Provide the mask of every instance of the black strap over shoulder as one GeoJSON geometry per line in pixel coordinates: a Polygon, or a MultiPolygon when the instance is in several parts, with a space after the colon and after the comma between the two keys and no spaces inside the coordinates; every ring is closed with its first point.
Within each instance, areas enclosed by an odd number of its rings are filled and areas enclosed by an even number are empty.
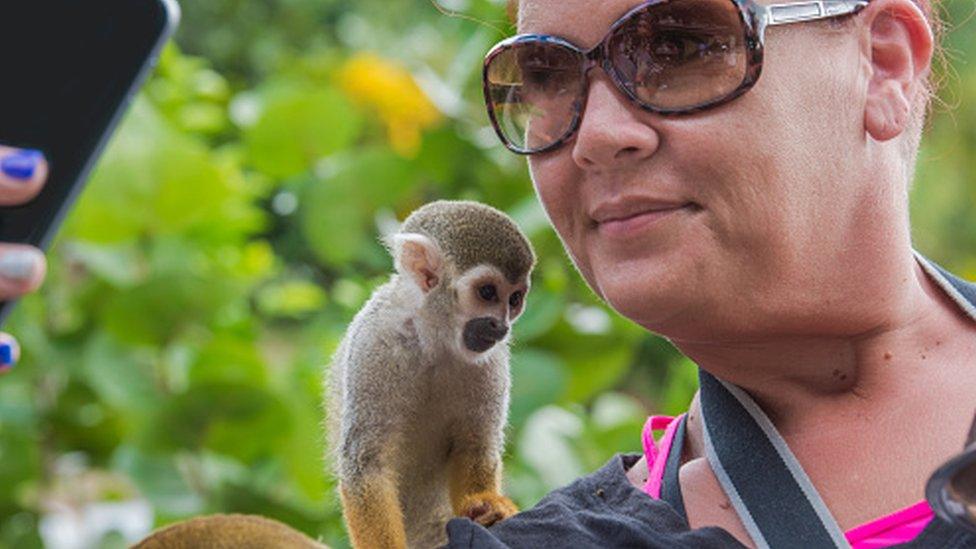
{"type": "Polygon", "coordinates": [[[704,370],[700,370],[700,398],[706,455],[715,474],[757,547],[790,548],[819,548],[850,547],[845,536],[803,470],[770,421],[747,393],[735,386],[722,382],[704,370]]]}

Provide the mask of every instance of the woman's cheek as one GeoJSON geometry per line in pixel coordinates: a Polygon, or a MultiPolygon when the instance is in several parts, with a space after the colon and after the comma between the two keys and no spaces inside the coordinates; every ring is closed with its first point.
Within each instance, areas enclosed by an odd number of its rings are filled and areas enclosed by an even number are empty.
{"type": "Polygon", "coordinates": [[[536,162],[530,161],[530,174],[538,197],[551,223],[557,231],[561,238],[565,239],[569,236],[567,232],[570,228],[572,216],[572,199],[569,195],[570,182],[560,177],[559,170],[554,169],[552,162],[536,162]]]}
{"type": "Polygon", "coordinates": [[[582,199],[578,192],[573,191],[579,187],[577,182],[563,174],[564,170],[558,169],[558,163],[549,161],[534,161],[530,159],[530,173],[537,196],[570,258],[586,278],[590,272],[585,242],[586,232],[581,220],[585,214],[582,210],[582,199]]]}
{"type": "Polygon", "coordinates": [[[553,227],[567,250],[576,262],[581,251],[581,236],[574,228],[572,205],[565,195],[559,193],[557,189],[545,186],[537,188],[539,198],[553,227]]]}

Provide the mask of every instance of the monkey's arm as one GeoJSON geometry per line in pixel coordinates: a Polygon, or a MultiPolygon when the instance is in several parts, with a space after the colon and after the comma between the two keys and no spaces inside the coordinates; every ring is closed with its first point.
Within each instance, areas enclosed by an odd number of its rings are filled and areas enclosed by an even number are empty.
{"type": "Polygon", "coordinates": [[[406,537],[398,495],[392,471],[377,468],[342,480],[339,484],[341,501],[352,546],[357,548],[374,549],[397,549],[406,547],[406,537]]]}
{"type": "Polygon", "coordinates": [[[458,390],[460,401],[465,404],[459,421],[452,426],[451,445],[447,466],[451,504],[455,515],[466,516],[486,527],[517,513],[518,509],[512,501],[501,494],[502,463],[501,459],[505,441],[504,430],[507,420],[510,386],[509,353],[506,347],[498,352],[480,368],[468,373],[465,382],[458,390]]]}
{"type": "Polygon", "coordinates": [[[468,517],[483,525],[488,526],[515,514],[519,510],[512,501],[501,493],[501,463],[499,453],[496,449],[471,445],[454,448],[448,458],[448,467],[450,498],[455,515],[468,517]]]}
{"type": "Polygon", "coordinates": [[[508,358],[507,353],[499,355],[499,361],[482,369],[483,378],[471,380],[470,387],[475,390],[465,395],[469,415],[453,428],[452,445],[447,462],[450,498],[455,515],[468,517],[486,527],[517,513],[518,509],[511,500],[501,494],[502,462],[501,458],[504,445],[504,427],[507,416],[509,384],[507,369],[508,358]]]}

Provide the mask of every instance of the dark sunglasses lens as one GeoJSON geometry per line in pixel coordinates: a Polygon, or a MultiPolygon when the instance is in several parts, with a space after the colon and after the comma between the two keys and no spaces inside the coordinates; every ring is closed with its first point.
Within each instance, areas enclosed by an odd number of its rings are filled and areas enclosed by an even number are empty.
{"type": "Polygon", "coordinates": [[[507,143],[522,152],[535,152],[554,144],[568,134],[578,113],[583,87],[583,58],[580,53],[559,44],[539,41],[529,41],[514,44],[496,54],[489,62],[486,73],[486,83],[489,107],[492,111],[498,131],[507,143]]]}
{"type": "Polygon", "coordinates": [[[748,65],[745,31],[738,7],[730,0],[684,0],[650,5],[615,30],[610,43],[611,62],[618,77],[640,102],[659,109],[678,110],[703,106],[727,97],[745,81],[748,65]]]}

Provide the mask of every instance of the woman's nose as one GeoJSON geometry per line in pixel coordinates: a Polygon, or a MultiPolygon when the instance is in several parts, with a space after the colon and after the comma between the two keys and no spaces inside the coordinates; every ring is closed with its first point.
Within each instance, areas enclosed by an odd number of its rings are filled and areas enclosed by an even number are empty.
{"type": "Polygon", "coordinates": [[[572,158],[581,169],[602,169],[619,167],[646,159],[657,151],[661,138],[656,130],[640,119],[642,112],[618,91],[605,72],[598,68],[590,73],[590,84],[584,112],[572,146],[572,158]]]}

